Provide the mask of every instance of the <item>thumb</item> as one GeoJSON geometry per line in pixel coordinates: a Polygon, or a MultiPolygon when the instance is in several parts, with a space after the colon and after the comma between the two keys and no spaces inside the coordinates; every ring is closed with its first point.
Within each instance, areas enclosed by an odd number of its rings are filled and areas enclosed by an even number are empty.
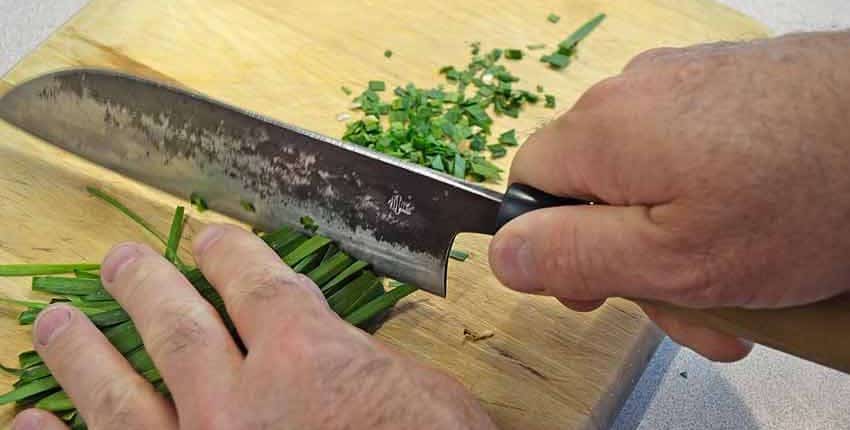
{"type": "Polygon", "coordinates": [[[497,278],[506,286],[521,292],[554,296],[572,301],[592,302],[612,297],[622,297],[677,301],[675,296],[680,286],[694,285],[694,280],[687,266],[680,263],[681,257],[670,251],[672,247],[665,245],[669,234],[651,220],[649,209],[641,206],[623,207],[598,205],[594,206],[562,207],[537,210],[517,218],[506,225],[495,235],[490,247],[490,264],[497,278]]]}

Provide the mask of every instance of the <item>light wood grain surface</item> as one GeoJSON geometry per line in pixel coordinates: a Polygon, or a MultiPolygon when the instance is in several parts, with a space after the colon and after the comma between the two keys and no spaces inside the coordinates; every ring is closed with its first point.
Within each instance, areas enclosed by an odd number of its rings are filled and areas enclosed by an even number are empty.
{"type": "MultiPolygon", "coordinates": [[[[744,39],[764,35],[762,26],[713,2],[661,0],[548,2],[540,0],[517,2],[504,0],[452,2],[391,0],[294,2],[159,0],[95,0],[0,81],[0,89],[48,71],[77,66],[108,67],[188,87],[223,101],[332,136],[339,136],[345,126],[334,118],[351,103],[339,86],[361,89],[369,79],[383,79],[391,86],[410,81],[427,87],[440,82],[435,70],[446,64],[464,65],[469,59],[467,42],[481,41],[485,49],[519,47],[532,43],[554,44],[597,12],[607,12],[609,19],[581,48],[579,59],[564,72],[549,71],[534,59],[509,64],[528,89],[540,84],[558,96],[559,110],[564,110],[594,82],[618,72],[633,54],[657,46],[676,46],[720,39],[744,39]],[[549,11],[563,16],[557,25],[545,20],[549,11]],[[394,50],[391,60],[382,56],[385,49],[394,50]]],[[[486,265],[486,237],[465,235],[458,245],[473,252],[467,263],[451,262],[448,299],[444,300],[419,292],[404,302],[377,336],[457,376],[480,400],[503,428],[532,429],[605,428],[639,375],[658,340],[658,333],[633,304],[615,300],[592,314],[574,314],[550,299],[522,296],[500,287],[486,265]],[[495,331],[495,337],[479,342],[463,341],[463,328],[495,331]]],[[[177,199],[75,158],[0,122],[0,263],[75,261],[98,261],[112,244],[126,239],[150,240],[123,217],[86,195],[85,185],[100,185],[117,194],[164,230],[177,199]]],[[[15,325],[17,309],[0,306],[0,360],[7,363],[29,346],[29,330],[15,325]]],[[[534,106],[519,119],[497,118],[495,133],[514,127],[522,139],[558,112],[534,106]]],[[[24,279],[1,279],[2,294],[16,298],[32,296],[24,279]]],[[[197,231],[200,222],[221,217],[195,214],[187,234],[197,231]]],[[[0,409],[0,423],[7,425],[13,411],[0,409]]],[[[0,386],[6,387],[13,380],[2,376],[0,386]]],[[[499,162],[507,168],[511,155],[499,162]]]]}

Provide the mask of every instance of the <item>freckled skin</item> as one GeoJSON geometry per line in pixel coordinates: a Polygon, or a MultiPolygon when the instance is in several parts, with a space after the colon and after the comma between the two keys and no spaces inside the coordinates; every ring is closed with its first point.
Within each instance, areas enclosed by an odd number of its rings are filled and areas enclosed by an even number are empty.
{"type": "MultiPolygon", "coordinates": [[[[555,194],[594,197],[614,207],[561,208],[538,211],[516,219],[497,234],[491,247],[491,267],[503,283],[517,289],[555,296],[577,310],[589,310],[609,297],[620,296],[660,300],[691,307],[737,306],[751,308],[774,308],[809,303],[834,296],[850,289],[850,228],[850,126],[850,32],[794,35],[745,43],[718,43],[679,49],[663,48],[640,54],[617,76],[607,79],[588,90],[571,110],[535,134],[520,149],[512,165],[511,181],[529,184],[555,194]],[[531,267],[515,271],[508,261],[520,242],[531,267]]],[[[725,360],[741,358],[750,350],[748,344],[700,327],[692,327],[651,310],[658,324],[676,338],[710,357],[725,360]]]]}

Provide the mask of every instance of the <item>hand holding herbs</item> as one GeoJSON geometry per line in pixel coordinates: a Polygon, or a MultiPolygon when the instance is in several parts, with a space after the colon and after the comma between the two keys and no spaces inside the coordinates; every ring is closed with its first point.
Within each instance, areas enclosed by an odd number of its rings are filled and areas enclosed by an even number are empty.
{"type": "MultiPolygon", "coordinates": [[[[705,45],[687,48],[653,50],[636,57],[621,74],[590,88],[570,111],[532,136],[514,157],[510,180],[533,185],[554,194],[592,197],[611,205],[549,209],[529,213],[507,224],[495,237],[490,250],[491,267],[502,282],[518,290],[556,296],[576,310],[591,310],[611,296],[656,300],[697,308],[715,307],[778,308],[811,303],[850,291],[850,230],[847,225],[850,214],[850,136],[846,125],[850,103],[850,67],[836,67],[835,58],[846,58],[850,32],[788,36],[755,42],[705,45]]],[[[747,342],[679,320],[649,305],[644,310],[673,338],[718,361],[744,358],[752,346],[747,342]]]]}
{"type": "Polygon", "coordinates": [[[106,201],[142,225],[167,246],[164,255],[143,244],[127,243],[114,247],[102,264],[0,265],[0,276],[33,276],[33,289],[54,296],[53,302],[4,300],[28,308],[19,316],[22,324],[34,324],[34,351],[21,353],[17,368],[3,367],[19,379],[12,391],[0,397],[0,402],[35,408],[20,413],[17,424],[38,420],[38,429],[119,428],[192,429],[318,428],[345,424],[352,428],[449,428],[449,423],[462,423],[470,428],[492,428],[488,417],[458,383],[377,342],[352,325],[367,326],[416,288],[383,280],[369,271],[368,264],[350,257],[325,238],[316,234],[311,220],[303,220],[306,232],[288,228],[259,236],[230,225],[209,226],[194,240],[195,269],[176,256],[184,223],[182,207],[176,211],[169,235],[165,236],[123,204],[99,190],[91,189],[92,194],[106,201]]]}

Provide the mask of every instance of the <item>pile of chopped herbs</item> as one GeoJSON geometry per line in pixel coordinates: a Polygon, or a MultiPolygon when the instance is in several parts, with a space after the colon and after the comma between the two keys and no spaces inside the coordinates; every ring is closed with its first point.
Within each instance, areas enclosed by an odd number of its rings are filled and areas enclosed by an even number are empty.
{"type": "MultiPolygon", "coordinates": [[[[511,73],[500,60],[521,61],[527,54],[519,48],[493,49],[484,53],[479,42],[471,43],[471,61],[464,67],[446,66],[438,70],[447,83],[431,88],[420,88],[411,83],[394,88],[388,98],[380,96],[388,92],[384,81],[370,81],[366,89],[353,99],[352,109],[362,112],[362,117],[348,123],[342,139],[373,150],[464,179],[476,181],[493,181],[501,179],[502,170],[489,160],[506,156],[508,147],[517,146],[516,131],[512,129],[502,134],[493,143],[492,128],[494,115],[517,118],[526,106],[543,101],[544,107],[552,109],[556,108],[556,100],[553,94],[540,94],[545,91],[539,84],[534,92],[519,87],[520,78],[511,73]]],[[[541,57],[541,61],[556,69],[562,69],[568,66],[580,41],[587,37],[606,17],[603,13],[585,24],[559,44],[555,52],[541,57]]],[[[543,49],[545,44],[526,45],[528,50],[543,49]]],[[[548,20],[556,24],[560,18],[550,13],[548,20]]],[[[351,89],[342,86],[343,93],[350,95],[351,89]]]]}
{"type": "MultiPolygon", "coordinates": [[[[305,218],[303,231],[287,227],[260,236],[292,269],[310,277],[319,287],[333,310],[351,324],[362,328],[371,327],[402,298],[416,290],[413,286],[383,279],[369,270],[367,262],[356,259],[342,251],[328,238],[315,234],[316,227],[312,220],[305,218]]],[[[135,369],[161,392],[168,395],[168,389],[145,349],[141,338],[129,316],[104,288],[101,282],[97,264],[25,264],[21,265],[0,265],[0,276],[32,276],[32,290],[51,295],[50,301],[28,301],[4,299],[0,301],[25,307],[18,319],[21,325],[32,324],[40,311],[52,303],[67,303],[84,312],[135,369]]],[[[20,353],[17,368],[0,365],[0,369],[18,377],[13,390],[0,396],[0,405],[14,403],[21,407],[34,407],[53,412],[74,429],[86,429],[85,424],[68,396],[35,351],[20,353]]],[[[241,345],[238,335],[227,314],[223,300],[198,269],[189,266],[180,260],[177,254],[185,220],[183,207],[178,207],[175,211],[169,235],[165,236],[155,230],[152,225],[113,197],[97,189],[89,188],[90,193],[121,211],[159,239],[165,246],[164,256],[176,265],[198,291],[221,315],[234,338],[241,345]]],[[[193,203],[197,204],[203,200],[197,195],[193,203]]]]}

